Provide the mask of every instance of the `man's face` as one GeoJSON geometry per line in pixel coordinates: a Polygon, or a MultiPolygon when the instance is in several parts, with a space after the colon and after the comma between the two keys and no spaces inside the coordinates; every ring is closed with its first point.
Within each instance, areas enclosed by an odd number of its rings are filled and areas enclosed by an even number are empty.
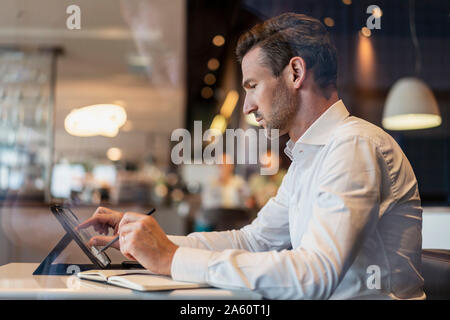
{"type": "Polygon", "coordinates": [[[282,74],[278,78],[274,76],[269,68],[261,63],[261,55],[262,53],[260,48],[255,48],[248,52],[244,57],[242,61],[243,82],[243,86],[246,91],[246,96],[244,104],[244,114],[254,113],[256,119],[261,126],[270,131],[270,129],[279,129],[281,134],[288,132],[290,124],[297,111],[297,102],[294,93],[290,91],[282,74]]]}

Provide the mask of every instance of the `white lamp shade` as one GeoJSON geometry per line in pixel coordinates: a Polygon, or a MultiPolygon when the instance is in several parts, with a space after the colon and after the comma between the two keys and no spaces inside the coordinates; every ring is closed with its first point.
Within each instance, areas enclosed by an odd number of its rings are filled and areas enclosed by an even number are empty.
{"type": "Polygon", "coordinates": [[[439,126],[442,122],[437,102],[430,88],[421,80],[417,78],[409,77],[400,79],[394,84],[389,93],[385,104],[382,123],[383,127],[389,130],[410,130],[430,128],[439,126]]]}

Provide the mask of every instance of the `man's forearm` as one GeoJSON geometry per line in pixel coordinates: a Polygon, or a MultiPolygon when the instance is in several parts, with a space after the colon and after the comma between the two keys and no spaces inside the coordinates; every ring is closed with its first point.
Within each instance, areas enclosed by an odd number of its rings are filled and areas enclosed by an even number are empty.
{"type": "Polygon", "coordinates": [[[260,211],[255,219],[249,224],[238,230],[234,230],[217,232],[198,232],[192,233],[187,236],[169,236],[169,239],[180,247],[186,247],[220,251],[227,249],[239,249],[254,252],[288,249],[291,245],[290,240],[288,214],[287,208],[283,201],[286,193],[282,187],[278,192],[277,198],[271,198],[260,211]]]}
{"type": "Polygon", "coordinates": [[[181,247],[186,247],[220,251],[227,249],[240,249],[249,251],[253,251],[252,245],[249,242],[244,232],[240,230],[230,230],[232,231],[210,232],[198,232],[192,233],[186,236],[168,236],[169,239],[177,245],[181,247]]]}

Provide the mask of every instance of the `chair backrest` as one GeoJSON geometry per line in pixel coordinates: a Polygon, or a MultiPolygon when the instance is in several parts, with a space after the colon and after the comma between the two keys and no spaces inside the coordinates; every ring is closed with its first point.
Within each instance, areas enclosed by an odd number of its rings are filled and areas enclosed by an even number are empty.
{"type": "Polygon", "coordinates": [[[253,216],[252,212],[245,209],[225,208],[215,208],[213,209],[208,209],[204,210],[204,215],[208,217],[208,220],[212,221],[214,231],[222,231],[235,229],[239,229],[244,226],[251,222],[253,216]]]}
{"type": "Polygon", "coordinates": [[[422,273],[424,280],[424,290],[427,296],[427,299],[434,300],[450,300],[450,250],[430,249],[422,250],[422,273]]]}

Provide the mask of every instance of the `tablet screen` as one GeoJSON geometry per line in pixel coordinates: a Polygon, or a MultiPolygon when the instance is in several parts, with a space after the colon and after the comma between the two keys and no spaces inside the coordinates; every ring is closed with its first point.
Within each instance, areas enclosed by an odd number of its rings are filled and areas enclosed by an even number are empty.
{"type": "Polygon", "coordinates": [[[81,223],[76,216],[70,208],[61,206],[53,206],[52,210],[62,224],[65,229],[75,237],[74,241],[75,240],[89,257],[92,258],[86,251],[90,252],[97,261],[96,261],[101,267],[105,267],[109,265],[111,261],[108,256],[104,253],[99,253],[99,249],[95,246],[89,247],[88,244],[89,240],[95,235],[87,229],[77,230],[76,231],[76,227],[81,223]]]}

